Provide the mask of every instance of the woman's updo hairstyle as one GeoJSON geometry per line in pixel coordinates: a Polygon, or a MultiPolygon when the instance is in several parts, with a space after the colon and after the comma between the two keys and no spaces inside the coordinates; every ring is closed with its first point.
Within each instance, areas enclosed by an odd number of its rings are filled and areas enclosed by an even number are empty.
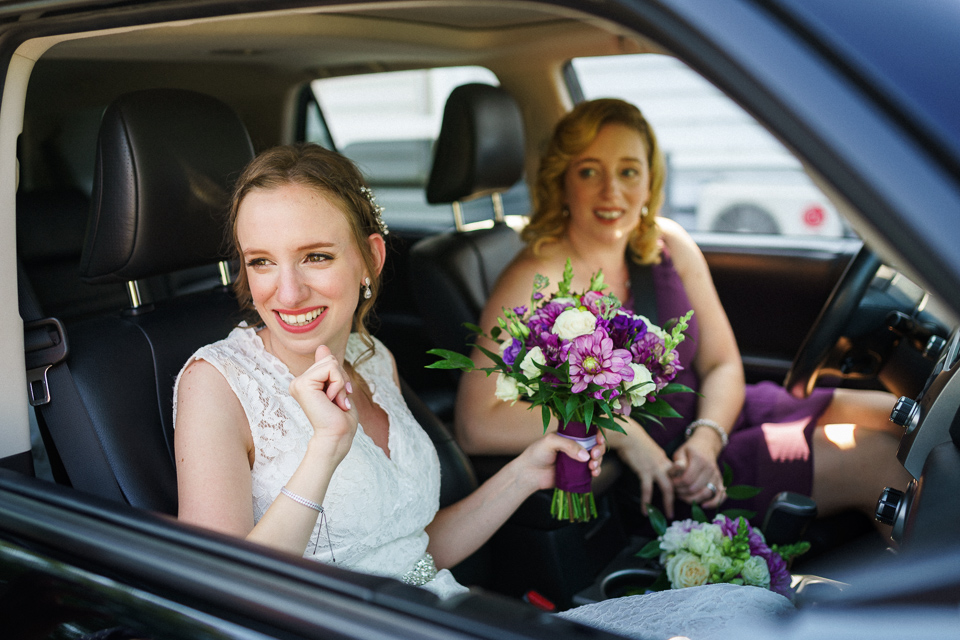
{"type": "Polygon", "coordinates": [[[638,108],[624,100],[605,98],[582,102],[558,122],[547,148],[541,158],[533,195],[534,211],[521,236],[536,254],[544,243],[557,241],[566,233],[569,219],[564,209],[563,199],[565,174],[573,158],[582,153],[595,139],[603,126],[609,124],[621,124],[636,130],[640,135],[646,151],[650,177],[648,210],[631,233],[628,246],[635,261],[642,264],[659,262],[658,230],[656,218],[663,203],[666,166],[654,132],[638,108]]]}
{"type": "Polygon", "coordinates": [[[373,342],[366,325],[369,316],[375,305],[381,286],[381,280],[377,272],[377,261],[367,241],[371,234],[385,232],[379,209],[373,201],[365,181],[354,163],[344,156],[314,144],[301,143],[273,148],[260,154],[249,163],[237,181],[233,194],[229,220],[234,254],[241,266],[233,286],[240,305],[247,312],[253,312],[257,325],[261,322],[253,305],[237,231],[238,212],[243,199],[253,190],[269,190],[288,185],[299,185],[311,189],[332,201],[344,213],[370,278],[371,297],[367,298],[361,295],[354,316],[352,330],[359,333],[364,344],[372,350],[373,342]]]}

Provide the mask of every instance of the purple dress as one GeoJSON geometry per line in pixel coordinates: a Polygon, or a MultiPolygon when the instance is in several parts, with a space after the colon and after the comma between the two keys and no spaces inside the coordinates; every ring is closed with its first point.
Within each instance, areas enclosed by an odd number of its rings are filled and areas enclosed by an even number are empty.
{"type": "MultiPolygon", "coordinates": [[[[726,462],[732,468],[734,485],[744,484],[763,489],[756,497],[746,500],[727,500],[721,506],[722,510],[740,508],[757,512],[754,522],[760,523],[772,498],[781,491],[790,491],[809,496],[812,489],[813,475],[812,438],[815,424],[833,398],[832,389],[817,389],[806,399],[795,399],[783,387],[770,382],[747,385],[744,405],[730,435],[728,445],[719,457],[721,472],[726,462]]],[[[664,251],[661,263],[652,267],[660,324],[682,316],[692,308],[685,289],[668,253],[664,251]]],[[[646,426],[647,431],[670,455],[683,441],[685,427],[695,419],[698,396],[690,393],[679,393],[664,397],[683,417],[663,420],[663,427],[654,423],[646,426]]],[[[683,368],[674,381],[699,390],[699,379],[692,365],[699,342],[698,321],[694,315],[686,333],[687,339],[677,347],[683,368]]],[[[689,506],[677,500],[675,518],[688,518],[689,506]]]]}

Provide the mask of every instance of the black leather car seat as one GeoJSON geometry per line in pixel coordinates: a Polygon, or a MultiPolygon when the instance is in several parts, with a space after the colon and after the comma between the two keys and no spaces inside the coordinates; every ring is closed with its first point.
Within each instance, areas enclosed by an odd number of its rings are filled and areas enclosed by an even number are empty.
{"type": "Polygon", "coordinates": [[[120,96],[104,113],[98,137],[94,185],[88,227],[80,265],[80,278],[89,285],[124,286],[131,296],[128,309],[66,323],[67,365],[70,374],[63,385],[50,384],[50,403],[41,413],[73,487],[154,511],[175,514],[177,508],[171,407],[174,378],[192,351],[222,337],[239,321],[238,306],[226,285],[146,304],[139,299],[137,281],[227,259],[223,227],[233,180],[253,155],[253,146],[239,117],[221,101],[193,92],[174,90],[147,90],[120,96]],[[71,401],[71,384],[75,389],[76,402],[71,401]]]}
{"type": "MultiPolygon", "coordinates": [[[[189,91],[158,89],[123,95],[106,110],[100,130],[90,222],[81,262],[81,277],[90,284],[125,285],[132,295],[127,310],[66,323],[67,359],[56,367],[67,368],[66,385],[75,387],[80,406],[71,404],[61,376],[50,387],[50,403],[43,413],[70,483],[77,489],[144,508],[173,515],[178,511],[172,417],[173,383],[178,372],[196,348],[225,337],[241,318],[231,289],[224,285],[165,299],[149,305],[136,304],[137,280],[220,262],[228,257],[224,226],[233,181],[254,154],[245,126],[231,109],[214,98],[189,91]]],[[[403,391],[412,412],[436,444],[441,464],[441,506],[449,504],[471,492],[477,485],[471,465],[444,426],[403,384],[403,391]]]]}
{"type": "Polygon", "coordinates": [[[429,204],[452,204],[456,230],[420,240],[410,250],[412,286],[419,310],[435,346],[466,353],[472,336],[462,323],[476,323],[499,275],[523,246],[518,234],[504,222],[500,196],[522,178],[525,154],[522,117],[518,106],[510,94],[501,88],[483,84],[467,84],[454,89],[446,103],[426,193],[429,204]],[[493,198],[495,217],[493,228],[464,230],[460,202],[488,195],[493,198]]]}

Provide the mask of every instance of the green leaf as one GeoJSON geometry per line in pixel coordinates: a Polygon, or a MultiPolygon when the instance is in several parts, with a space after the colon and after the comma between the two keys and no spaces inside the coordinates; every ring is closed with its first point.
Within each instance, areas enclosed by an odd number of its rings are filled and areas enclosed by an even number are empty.
{"type": "Polygon", "coordinates": [[[745,485],[734,485],[726,488],[728,497],[733,499],[740,500],[748,499],[754,497],[759,494],[762,490],[761,488],[745,485]]]}
{"type": "Polygon", "coordinates": [[[646,505],[648,516],[651,526],[658,536],[664,534],[667,528],[667,522],[665,517],[661,511],[652,505],[648,504],[646,505]]]}
{"type": "Polygon", "coordinates": [[[494,340],[498,339],[502,332],[502,328],[500,326],[496,326],[491,329],[490,334],[490,338],[494,340]]]}
{"type": "Polygon", "coordinates": [[[481,335],[485,332],[477,325],[469,322],[465,322],[462,326],[464,326],[469,332],[481,335]]]}
{"type": "Polygon", "coordinates": [[[427,353],[444,359],[426,366],[427,368],[442,369],[460,369],[466,371],[472,371],[475,367],[473,361],[468,357],[460,353],[443,349],[430,349],[427,353]]]}
{"type": "Polygon", "coordinates": [[[665,591],[670,589],[671,587],[666,571],[662,571],[652,585],[650,585],[649,590],[654,592],[661,591],[665,591]]]}
{"type": "Polygon", "coordinates": [[[565,419],[564,422],[569,422],[579,405],[579,397],[575,394],[571,394],[567,399],[564,408],[563,414],[565,419]]]}
{"type": "Polygon", "coordinates": [[[650,541],[639,551],[635,555],[637,557],[649,559],[658,557],[662,551],[661,549],[659,540],[655,539],[650,541]]]}
{"type": "Polygon", "coordinates": [[[659,395],[678,393],[684,392],[687,393],[694,393],[702,397],[702,395],[686,385],[670,382],[659,392],[659,395]]]}
{"type": "Polygon", "coordinates": [[[643,405],[643,410],[649,414],[654,416],[666,418],[677,418],[682,417],[679,413],[662,398],[657,398],[656,402],[648,402],[643,405]]]}
{"type": "Polygon", "coordinates": [[[550,422],[552,415],[547,405],[543,404],[541,407],[542,418],[544,433],[546,433],[549,427],[550,422]]]}
{"type": "Polygon", "coordinates": [[[730,509],[719,512],[732,520],[736,520],[741,517],[747,520],[754,518],[757,514],[753,511],[742,509],[730,509]]]}
{"type": "Polygon", "coordinates": [[[585,402],[584,411],[584,422],[587,426],[588,430],[593,421],[595,409],[595,402],[591,401],[585,402]]]}
{"type": "Polygon", "coordinates": [[[728,487],[733,483],[733,471],[731,466],[727,462],[723,462],[722,478],[723,486],[728,487]]]}
{"type": "Polygon", "coordinates": [[[508,368],[504,362],[499,354],[492,351],[486,348],[481,345],[476,345],[478,349],[488,357],[492,361],[493,361],[498,369],[502,371],[508,368]]]}
{"type": "Polygon", "coordinates": [[[699,504],[693,503],[691,507],[691,511],[692,517],[696,522],[700,523],[704,523],[708,522],[706,514],[699,504]]]}

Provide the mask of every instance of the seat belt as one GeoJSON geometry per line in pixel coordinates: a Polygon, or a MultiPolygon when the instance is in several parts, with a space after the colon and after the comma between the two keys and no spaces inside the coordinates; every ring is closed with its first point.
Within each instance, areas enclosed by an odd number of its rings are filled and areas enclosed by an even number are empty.
{"type": "Polygon", "coordinates": [[[649,319],[653,324],[659,326],[656,293],[653,276],[653,268],[651,264],[640,265],[633,260],[628,249],[626,259],[630,281],[630,289],[633,302],[633,314],[642,315],[649,319]]]}
{"type": "MultiPolygon", "coordinates": [[[[52,443],[70,483],[74,488],[118,501],[127,502],[112,472],[94,425],[83,403],[66,362],[69,351],[64,328],[61,322],[55,318],[44,318],[30,284],[18,260],[19,310],[24,323],[24,342],[29,402],[37,411],[38,425],[46,443],[52,443]]],[[[56,457],[50,452],[51,461],[56,457]]]]}

